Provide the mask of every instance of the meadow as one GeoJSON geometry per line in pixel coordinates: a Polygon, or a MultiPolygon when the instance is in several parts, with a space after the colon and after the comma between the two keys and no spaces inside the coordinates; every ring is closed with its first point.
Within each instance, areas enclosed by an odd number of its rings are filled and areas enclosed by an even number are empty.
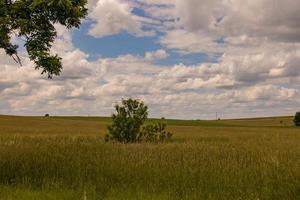
{"type": "Polygon", "coordinates": [[[121,144],[104,142],[106,127],[110,122],[110,118],[90,117],[30,117],[0,116],[0,200],[34,200],[43,199],[50,200],[54,199],[65,200],[73,199],[92,200],[100,199],[111,200],[133,200],[137,199],[146,200],[175,200],[192,199],[199,200],[220,199],[259,200],[266,199],[279,200],[300,199],[300,128],[294,127],[292,121],[292,117],[284,117],[211,121],[189,120],[163,120],[153,119],[148,121],[162,121],[168,124],[168,130],[174,134],[172,140],[163,144],[121,144]]]}

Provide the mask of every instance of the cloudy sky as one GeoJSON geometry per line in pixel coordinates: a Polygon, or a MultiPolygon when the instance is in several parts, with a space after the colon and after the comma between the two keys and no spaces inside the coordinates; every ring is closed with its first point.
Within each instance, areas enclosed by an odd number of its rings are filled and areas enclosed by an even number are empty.
{"type": "MultiPolygon", "coordinates": [[[[52,50],[63,58],[64,69],[61,76],[49,80],[34,69],[34,65],[28,59],[24,49],[20,48],[23,66],[19,66],[0,49],[0,114],[33,115],[41,115],[47,113],[51,115],[98,115],[107,116],[112,113],[114,104],[124,97],[130,97],[142,99],[150,106],[150,117],[160,117],[194,119],[213,119],[218,111],[220,118],[228,118],[283,115],[293,115],[300,107],[300,1],[295,0],[133,0],[88,0],[89,14],[79,30],[67,30],[57,24],[58,36],[52,50]]],[[[14,39],[16,43],[22,44],[20,40],[14,39]]]]}

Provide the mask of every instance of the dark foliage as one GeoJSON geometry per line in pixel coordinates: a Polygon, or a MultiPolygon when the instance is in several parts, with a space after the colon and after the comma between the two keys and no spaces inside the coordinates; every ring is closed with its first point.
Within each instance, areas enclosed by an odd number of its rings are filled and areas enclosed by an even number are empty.
{"type": "Polygon", "coordinates": [[[294,123],[296,126],[300,126],[300,112],[297,112],[294,118],[294,123]]]}
{"type": "Polygon", "coordinates": [[[59,75],[62,69],[61,58],[57,55],[50,55],[50,49],[57,34],[54,25],[58,23],[69,28],[76,27],[78,29],[81,23],[81,19],[85,17],[87,13],[85,6],[88,0],[16,0],[0,0],[0,48],[3,48],[8,55],[12,57],[15,61],[21,65],[21,61],[17,53],[18,46],[11,43],[11,36],[13,35],[23,39],[30,59],[36,63],[35,69],[42,69],[42,74],[46,73],[50,79],[54,75],[59,75]]]}

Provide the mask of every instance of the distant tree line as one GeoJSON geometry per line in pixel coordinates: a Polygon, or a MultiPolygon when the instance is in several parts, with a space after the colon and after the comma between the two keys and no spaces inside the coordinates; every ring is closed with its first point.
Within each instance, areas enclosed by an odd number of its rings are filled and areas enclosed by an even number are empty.
{"type": "Polygon", "coordinates": [[[296,126],[300,126],[300,112],[297,112],[294,118],[294,123],[296,126]]]}

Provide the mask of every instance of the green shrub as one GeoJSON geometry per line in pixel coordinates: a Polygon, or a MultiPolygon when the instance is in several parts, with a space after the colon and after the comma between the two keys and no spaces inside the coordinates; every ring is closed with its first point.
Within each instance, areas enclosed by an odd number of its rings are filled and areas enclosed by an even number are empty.
{"type": "Polygon", "coordinates": [[[300,112],[297,112],[294,118],[294,123],[296,126],[300,126],[300,112]]]}
{"type": "Polygon", "coordinates": [[[166,124],[157,123],[159,124],[149,125],[143,126],[145,121],[147,120],[148,114],[148,108],[142,101],[130,99],[122,99],[121,105],[115,105],[116,112],[112,116],[112,125],[108,126],[108,133],[105,137],[105,141],[115,141],[124,143],[147,142],[163,142],[167,139],[171,138],[172,134],[166,131],[166,124]]]}
{"type": "Polygon", "coordinates": [[[169,140],[172,136],[172,134],[171,133],[166,131],[166,124],[158,123],[156,124],[152,124],[144,126],[141,133],[142,133],[142,137],[143,141],[148,142],[164,142],[165,140],[169,140]]]}
{"type": "Polygon", "coordinates": [[[148,142],[165,142],[163,141],[168,140],[172,137],[172,133],[166,131],[166,124],[158,123],[156,124],[150,124],[143,127],[142,133],[142,137],[143,141],[148,142]]]}

